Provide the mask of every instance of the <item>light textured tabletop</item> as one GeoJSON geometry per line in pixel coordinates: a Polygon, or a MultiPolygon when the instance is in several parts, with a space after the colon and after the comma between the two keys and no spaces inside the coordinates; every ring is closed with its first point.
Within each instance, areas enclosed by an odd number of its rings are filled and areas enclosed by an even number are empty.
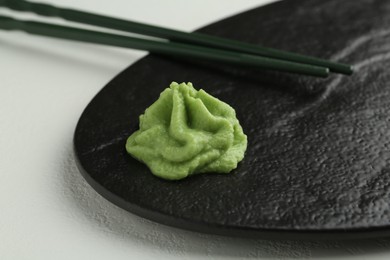
{"type": "MultiPolygon", "coordinates": [[[[18,32],[0,32],[0,73],[2,81],[0,85],[0,235],[0,259],[196,259],[288,259],[292,258],[317,259],[390,259],[390,239],[362,241],[327,242],[309,241],[275,241],[242,239],[205,235],[173,228],[154,223],[131,214],[111,204],[95,192],[84,180],[75,166],[72,144],[73,133],[80,114],[96,93],[119,72],[146,54],[145,52],[98,46],[37,37],[18,32]]],[[[46,0],[54,4],[98,12],[114,16],[190,31],[236,13],[270,2],[265,0],[198,0],[194,1],[172,0],[122,0],[100,1],[74,0],[46,0]]],[[[32,15],[16,15],[22,18],[36,18],[32,15]]],[[[5,10],[0,10],[0,14],[10,14],[5,10]]]]}

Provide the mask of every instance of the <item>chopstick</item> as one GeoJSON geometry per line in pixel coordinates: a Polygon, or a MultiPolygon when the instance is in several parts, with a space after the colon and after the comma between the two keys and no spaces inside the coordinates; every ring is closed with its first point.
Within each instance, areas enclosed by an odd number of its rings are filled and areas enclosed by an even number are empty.
{"type": "MultiPolygon", "coordinates": [[[[186,48],[196,48],[187,43],[197,44],[203,46],[215,47],[224,49],[230,52],[236,51],[242,52],[240,64],[246,63],[242,58],[246,56],[251,60],[254,59],[253,55],[258,55],[263,56],[258,58],[268,62],[261,68],[266,68],[270,65],[269,69],[273,69],[317,76],[325,77],[324,68],[328,68],[330,71],[350,75],[353,71],[352,66],[288,52],[278,50],[226,39],[198,33],[190,33],[144,24],[75,10],[55,7],[51,5],[39,3],[34,3],[18,0],[0,0],[0,6],[6,7],[18,11],[32,12],[40,15],[52,17],[60,17],[66,20],[76,22],[118,30],[158,37],[166,38],[171,41],[176,42],[183,42],[187,45],[182,44],[181,47],[186,48]],[[283,63],[282,69],[278,69],[280,61],[291,62],[289,63],[283,63]],[[307,64],[301,68],[297,63],[307,64]],[[319,67],[323,67],[322,71],[318,75],[319,67]],[[243,56],[243,53],[251,54],[243,56]],[[291,69],[285,70],[291,65],[291,69]],[[272,62],[276,62],[272,67],[272,62]]],[[[156,49],[152,50],[151,49],[139,48],[140,49],[148,50],[152,52],[159,53],[156,49]]],[[[207,51],[214,51],[218,51],[213,49],[208,49],[207,51]]],[[[134,41],[137,38],[129,38],[134,41]]],[[[135,48],[130,46],[119,46],[126,47],[135,48]]],[[[248,65],[254,65],[251,61],[248,65]]],[[[19,26],[19,30],[24,29],[19,26]]],[[[35,33],[30,30],[30,33],[35,33]]],[[[213,59],[223,61],[219,59],[213,59]]]]}
{"type": "Polygon", "coordinates": [[[119,30],[157,37],[166,38],[175,42],[194,43],[202,45],[236,51],[289,61],[319,66],[329,68],[330,71],[349,75],[353,72],[352,66],[316,58],[270,48],[261,47],[256,45],[246,43],[217,37],[199,33],[189,33],[151,25],[125,20],[85,12],[76,10],[61,8],[46,4],[38,3],[34,3],[18,0],[1,0],[0,6],[4,6],[14,10],[32,12],[45,16],[56,17],[60,17],[66,20],[119,30]]]}

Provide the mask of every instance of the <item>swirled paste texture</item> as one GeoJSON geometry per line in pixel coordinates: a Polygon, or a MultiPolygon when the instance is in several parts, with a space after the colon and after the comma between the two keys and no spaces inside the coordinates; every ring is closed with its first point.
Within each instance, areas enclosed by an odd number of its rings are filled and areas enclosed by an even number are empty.
{"type": "Polygon", "coordinates": [[[144,162],[150,169],[153,174],[159,177],[170,180],[178,180],[196,173],[227,173],[236,168],[238,163],[243,159],[247,144],[247,139],[236,117],[235,110],[227,104],[201,90],[197,91],[191,83],[186,84],[173,82],[170,86],[161,93],[159,99],[148,108],[140,118],[139,130],[133,133],[128,139],[126,145],[127,152],[140,161],[144,162]]]}

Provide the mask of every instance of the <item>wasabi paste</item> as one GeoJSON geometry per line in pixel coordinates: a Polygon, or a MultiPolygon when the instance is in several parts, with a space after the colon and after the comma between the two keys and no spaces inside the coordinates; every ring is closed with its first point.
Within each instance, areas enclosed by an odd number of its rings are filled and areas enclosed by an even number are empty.
{"type": "Polygon", "coordinates": [[[173,83],[161,93],[159,99],[149,107],[139,119],[139,130],[133,133],[127,140],[126,149],[128,153],[148,166],[153,174],[159,177],[170,180],[178,180],[197,173],[227,173],[236,168],[238,163],[243,159],[247,144],[247,137],[244,133],[236,117],[235,110],[227,104],[201,90],[197,91],[191,83],[173,83]]]}

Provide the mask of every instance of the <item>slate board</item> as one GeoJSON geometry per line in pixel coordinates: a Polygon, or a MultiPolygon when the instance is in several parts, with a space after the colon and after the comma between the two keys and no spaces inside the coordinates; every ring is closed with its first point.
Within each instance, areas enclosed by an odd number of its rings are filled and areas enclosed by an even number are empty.
{"type": "Polygon", "coordinates": [[[327,79],[322,79],[201,62],[173,60],[158,56],[150,55],[123,71],[101,90],[83,112],[75,132],[74,147],[81,173],[96,191],[113,203],[135,214],[168,225],[201,232],[233,236],[272,238],[324,238],[331,239],[388,236],[390,232],[390,78],[390,2],[379,0],[327,0],[286,0],[246,12],[208,26],[199,31],[219,36],[354,64],[357,72],[351,77],[334,75],[327,79]],[[234,107],[249,141],[246,157],[230,175],[200,175],[176,182],[165,181],[153,176],[145,166],[126,154],[124,146],[127,137],[138,128],[138,116],[159,97],[159,93],[172,81],[183,82],[192,81],[196,88],[203,89],[234,107]]]}

